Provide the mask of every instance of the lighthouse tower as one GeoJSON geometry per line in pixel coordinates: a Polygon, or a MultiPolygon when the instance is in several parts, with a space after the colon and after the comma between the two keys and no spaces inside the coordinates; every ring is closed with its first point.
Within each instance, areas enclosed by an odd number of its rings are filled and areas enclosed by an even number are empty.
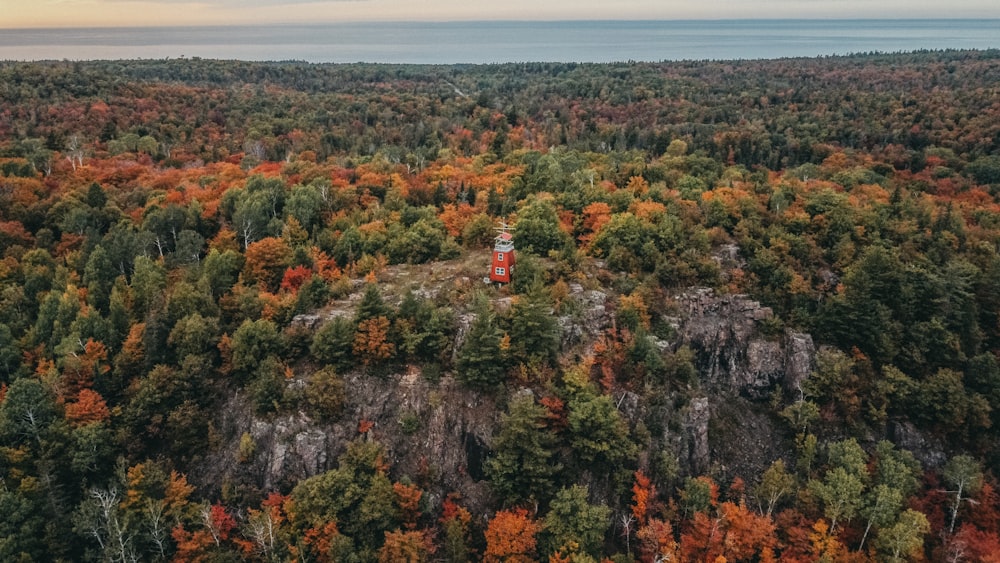
{"type": "Polygon", "coordinates": [[[515,263],[514,247],[510,230],[512,229],[505,223],[501,223],[501,227],[497,228],[498,234],[495,238],[495,243],[492,256],[491,268],[489,278],[491,282],[506,283],[510,283],[512,273],[515,263]]]}

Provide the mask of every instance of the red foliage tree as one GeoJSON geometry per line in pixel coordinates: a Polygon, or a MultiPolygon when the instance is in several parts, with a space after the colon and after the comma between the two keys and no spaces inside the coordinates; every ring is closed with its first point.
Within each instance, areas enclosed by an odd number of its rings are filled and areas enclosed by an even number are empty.
{"type": "Polygon", "coordinates": [[[312,276],[312,271],[308,268],[302,265],[286,269],[283,275],[280,285],[280,289],[294,293],[312,276]]]}
{"type": "Polygon", "coordinates": [[[79,393],[75,402],[68,403],[65,408],[65,415],[67,420],[74,426],[81,426],[95,422],[103,422],[110,419],[110,412],[102,396],[98,393],[90,389],[83,389],[79,393]]]}
{"type": "Polygon", "coordinates": [[[23,224],[19,221],[0,221],[0,246],[7,247],[18,245],[29,247],[34,243],[34,237],[25,229],[23,224]]]}
{"type": "Polygon", "coordinates": [[[339,531],[335,522],[331,521],[319,527],[308,528],[305,532],[303,538],[304,543],[308,546],[310,554],[320,563],[332,563],[331,548],[334,542],[339,535],[339,531]]]}
{"type": "MultiPolygon", "coordinates": [[[[218,548],[230,539],[232,532],[236,527],[236,521],[221,505],[216,504],[202,510],[201,515],[203,528],[189,533],[181,523],[173,529],[171,534],[178,548],[173,561],[186,562],[198,562],[207,561],[213,548],[218,548]]],[[[245,547],[246,542],[241,540],[236,542],[237,546],[241,548],[245,547]]]]}
{"type": "Polygon", "coordinates": [[[979,529],[968,523],[964,523],[946,545],[947,561],[975,561],[985,563],[1000,563],[1000,534],[996,529],[987,531],[979,529]]]}
{"type": "Polygon", "coordinates": [[[231,533],[237,526],[235,519],[226,511],[225,507],[219,504],[213,504],[203,515],[203,522],[211,534],[217,545],[221,542],[229,539],[231,533]]]}

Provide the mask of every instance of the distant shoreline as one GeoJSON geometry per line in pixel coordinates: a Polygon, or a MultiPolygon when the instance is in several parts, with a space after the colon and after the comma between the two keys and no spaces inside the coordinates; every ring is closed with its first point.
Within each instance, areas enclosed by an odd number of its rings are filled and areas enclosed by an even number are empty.
{"type": "Polygon", "coordinates": [[[315,63],[483,64],[528,61],[597,63],[627,61],[768,59],[840,55],[871,52],[904,52],[926,50],[1000,48],[1000,19],[843,19],[663,20],[654,21],[606,20],[403,22],[370,22],[259,25],[9,29],[0,34],[0,60],[89,60],[199,58],[256,61],[297,60],[315,63]]]}

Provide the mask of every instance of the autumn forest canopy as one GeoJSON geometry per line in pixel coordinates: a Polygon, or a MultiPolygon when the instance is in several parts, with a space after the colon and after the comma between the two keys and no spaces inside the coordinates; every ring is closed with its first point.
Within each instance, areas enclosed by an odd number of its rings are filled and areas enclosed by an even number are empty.
{"type": "Polygon", "coordinates": [[[33,561],[651,562],[656,561],[998,561],[1000,547],[1000,140],[1000,51],[944,51],[761,61],[588,64],[524,63],[476,66],[330,65],[201,60],[0,63],[0,561],[33,561]],[[512,225],[518,260],[511,285],[486,284],[495,228],[502,220],[512,225]]]}

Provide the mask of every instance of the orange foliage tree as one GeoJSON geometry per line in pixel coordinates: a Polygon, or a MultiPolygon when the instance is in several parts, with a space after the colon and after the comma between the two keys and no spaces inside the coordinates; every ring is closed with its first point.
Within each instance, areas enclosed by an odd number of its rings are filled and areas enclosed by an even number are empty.
{"type": "Polygon", "coordinates": [[[633,498],[632,512],[640,527],[645,525],[648,519],[649,507],[650,502],[655,498],[655,487],[650,480],[640,469],[635,472],[635,482],[632,488],[633,498]]]}
{"type": "MultiPolygon", "coordinates": [[[[202,508],[200,516],[203,527],[193,532],[188,532],[182,524],[178,524],[172,531],[171,535],[176,544],[177,550],[174,558],[174,562],[199,562],[208,560],[209,554],[214,548],[218,548],[231,539],[231,535],[236,526],[236,521],[225,509],[222,505],[216,504],[202,508]]],[[[241,541],[236,542],[240,548],[245,542],[241,541]]]]}
{"type": "Polygon", "coordinates": [[[484,563],[529,563],[536,561],[535,556],[537,542],[536,536],[541,530],[541,525],[528,516],[527,509],[519,509],[498,511],[485,530],[486,548],[483,559],[484,563]]]}
{"type": "Polygon", "coordinates": [[[62,359],[62,392],[65,397],[71,398],[77,395],[81,390],[88,389],[93,385],[95,376],[106,374],[111,370],[107,362],[108,357],[106,347],[101,342],[88,339],[84,346],[83,353],[70,355],[62,359]]]}
{"type": "Polygon", "coordinates": [[[361,360],[366,367],[389,359],[395,353],[395,344],[388,340],[389,320],[385,317],[381,316],[361,321],[358,326],[353,345],[353,351],[361,360]]]}
{"type": "Polygon", "coordinates": [[[385,532],[385,541],[378,555],[380,563],[422,563],[428,561],[430,556],[433,552],[433,545],[424,532],[412,530],[406,531],[398,530],[390,532],[385,532]]]}
{"type": "Polygon", "coordinates": [[[335,522],[331,521],[321,526],[309,528],[304,533],[303,540],[309,551],[309,554],[313,556],[318,563],[332,563],[331,548],[339,536],[339,531],[335,522]]]}
{"type": "Polygon", "coordinates": [[[583,208],[582,213],[582,223],[581,221],[582,232],[578,239],[585,244],[589,244],[597,232],[610,221],[612,209],[607,203],[601,202],[595,202],[589,204],[583,208]]]}
{"type": "Polygon", "coordinates": [[[248,246],[245,253],[246,261],[244,267],[244,273],[247,277],[249,282],[256,282],[266,291],[273,291],[278,287],[285,270],[289,264],[289,258],[291,254],[291,250],[283,239],[272,237],[268,237],[252,243],[248,246]]]}
{"type": "Polygon", "coordinates": [[[397,482],[393,484],[393,488],[396,495],[396,502],[400,509],[405,528],[412,530],[416,529],[417,525],[417,521],[420,515],[419,504],[423,493],[418,487],[397,482]]]}
{"type": "Polygon", "coordinates": [[[109,420],[110,416],[110,412],[102,396],[98,393],[90,389],[83,389],[79,393],[75,402],[68,403],[65,408],[65,415],[67,420],[74,426],[81,426],[95,422],[103,422],[109,420]]]}
{"type": "Polygon", "coordinates": [[[678,559],[678,545],[674,537],[673,530],[669,522],[655,518],[650,518],[646,524],[639,527],[637,532],[639,559],[645,563],[651,563],[655,561],[673,561],[678,559]]]}

